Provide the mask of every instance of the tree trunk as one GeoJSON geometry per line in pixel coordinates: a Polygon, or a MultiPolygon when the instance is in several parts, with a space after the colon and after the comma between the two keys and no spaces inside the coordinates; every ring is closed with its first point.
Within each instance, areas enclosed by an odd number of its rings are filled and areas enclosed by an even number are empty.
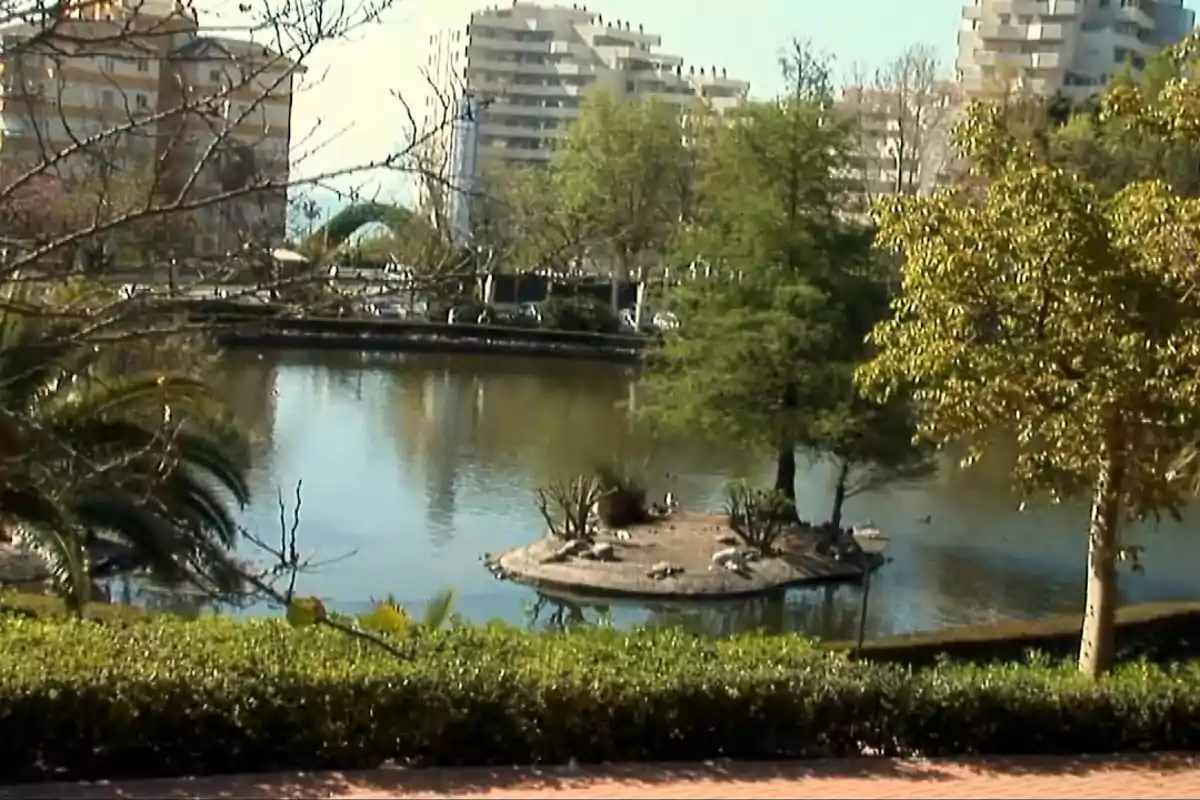
{"type": "Polygon", "coordinates": [[[1093,500],[1090,520],[1085,610],[1078,664],[1080,671],[1094,679],[1111,667],[1114,655],[1114,635],[1117,588],[1116,560],[1118,541],[1118,527],[1121,510],[1121,488],[1124,478],[1124,448],[1119,429],[1115,427],[1107,433],[1102,465],[1093,488],[1093,500]]]}
{"type": "Polygon", "coordinates": [[[831,514],[830,523],[836,529],[841,529],[843,508],[846,498],[846,491],[849,472],[849,462],[844,459],[839,459],[839,471],[835,488],[833,505],[831,514]]]}
{"type": "Polygon", "coordinates": [[[777,455],[777,465],[774,489],[794,502],[796,498],[795,488],[796,472],[795,446],[789,442],[780,445],[777,455]]]}

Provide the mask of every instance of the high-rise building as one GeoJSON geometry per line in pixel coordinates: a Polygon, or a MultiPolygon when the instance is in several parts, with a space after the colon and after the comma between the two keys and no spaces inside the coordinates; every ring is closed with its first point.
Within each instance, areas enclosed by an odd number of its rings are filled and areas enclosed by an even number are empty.
{"type": "Polygon", "coordinates": [[[258,43],[206,34],[194,13],[177,0],[88,0],[40,20],[31,19],[0,30],[0,165],[19,170],[37,166],[70,187],[72,182],[103,174],[151,174],[155,192],[163,199],[183,195],[189,204],[228,194],[230,198],[190,212],[188,254],[215,255],[234,249],[245,239],[280,239],[286,235],[292,83],[304,67],[258,43]]]}
{"type": "Polygon", "coordinates": [[[1050,95],[1059,92],[1076,101],[1100,90],[1111,73],[1127,63],[1139,69],[1150,55],[1181,40],[1195,29],[1195,13],[1183,7],[1182,0],[967,0],[963,10],[956,64],[957,76],[967,94],[976,94],[1016,85],[1036,95],[1050,95]]]}
{"type": "Polygon", "coordinates": [[[584,6],[562,7],[517,2],[476,12],[461,24],[430,34],[426,67],[432,88],[426,100],[425,126],[432,133],[426,147],[425,197],[436,191],[446,198],[446,212],[456,237],[463,238],[469,228],[470,200],[479,174],[490,164],[538,164],[550,161],[554,139],[578,116],[581,98],[592,88],[603,88],[622,98],[657,98],[683,107],[702,100],[720,111],[744,102],[749,90],[748,83],[729,76],[725,70],[711,65],[685,65],[683,57],[659,52],[661,37],[628,20],[608,19],[584,6]],[[443,124],[448,116],[457,120],[449,126],[443,124]]]}

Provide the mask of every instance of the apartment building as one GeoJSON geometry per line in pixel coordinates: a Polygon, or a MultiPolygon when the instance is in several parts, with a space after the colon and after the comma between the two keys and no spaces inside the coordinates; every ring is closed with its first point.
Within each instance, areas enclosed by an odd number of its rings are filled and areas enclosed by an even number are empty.
{"type": "Polygon", "coordinates": [[[1184,38],[1195,29],[1195,12],[1183,7],[1183,0],[968,0],[963,8],[956,64],[956,75],[967,93],[977,94],[1015,86],[1042,96],[1059,92],[1078,101],[1099,90],[1113,71],[1127,63],[1139,69],[1149,55],[1184,38]]]}
{"type": "Polygon", "coordinates": [[[439,192],[446,199],[447,214],[456,237],[465,238],[470,225],[470,198],[480,174],[492,164],[545,164],[552,158],[554,140],[579,113],[581,98],[590,90],[600,88],[624,98],[657,98],[684,108],[701,101],[721,111],[744,102],[750,86],[716,66],[685,64],[683,57],[660,52],[661,37],[628,20],[608,19],[584,6],[546,6],[534,3],[516,2],[475,12],[464,23],[431,33],[426,67],[433,90],[426,99],[425,130],[435,131],[427,146],[429,177],[425,182],[425,198],[439,192]],[[448,114],[457,121],[447,127],[441,124],[448,114]]]}
{"type": "Polygon", "coordinates": [[[165,199],[185,192],[188,202],[231,196],[188,213],[188,225],[179,227],[180,247],[191,255],[215,256],[238,248],[244,242],[282,239],[286,233],[286,184],[289,173],[290,121],[293,83],[303,68],[255,42],[207,35],[193,11],[174,0],[86,0],[81,5],[64,9],[55,17],[28,20],[0,31],[0,165],[19,168],[40,164],[69,188],[76,181],[110,175],[146,177],[165,199]],[[269,182],[271,189],[242,190],[269,182]]]}

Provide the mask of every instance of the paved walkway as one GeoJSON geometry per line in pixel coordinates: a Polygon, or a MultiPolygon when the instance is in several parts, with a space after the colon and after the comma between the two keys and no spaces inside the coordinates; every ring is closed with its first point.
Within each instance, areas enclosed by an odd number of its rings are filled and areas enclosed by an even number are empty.
{"type": "Polygon", "coordinates": [[[1125,757],[899,760],[873,759],[816,762],[668,764],[588,767],[407,770],[390,769],[351,773],[310,773],[104,784],[48,784],[0,787],[0,799],[126,800],[168,798],[217,800],[221,798],[661,798],[1098,798],[1200,798],[1200,755],[1154,755],[1125,757]]]}

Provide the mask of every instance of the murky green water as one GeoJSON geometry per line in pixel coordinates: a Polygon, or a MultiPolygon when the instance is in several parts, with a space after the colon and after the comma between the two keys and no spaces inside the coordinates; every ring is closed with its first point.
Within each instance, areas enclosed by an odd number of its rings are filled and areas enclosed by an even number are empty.
{"type": "MultiPolygon", "coordinates": [[[[253,529],[273,535],[278,527],[277,489],[289,503],[296,483],[302,480],[301,545],[329,564],[303,578],[304,589],[350,611],[388,594],[417,605],[443,587],[457,590],[459,612],[473,619],[529,620],[537,597],[530,589],[495,581],[480,564],[480,555],[524,543],[542,528],[532,497],[534,487],[616,455],[644,463],[658,493],[670,488],[686,506],[719,508],[726,480],[736,476],[767,479],[770,459],[691,441],[656,442],[634,428],[625,407],[638,402],[631,368],[548,359],[279,353],[256,355],[237,351],[228,357],[230,395],[239,410],[262,435],[260,462],[255,474],[256,501],[245,517],[253,529]]],[[[890,563],[873,582],[867,628],[875,634],[1070,611],[1082,607],[1086,511],[1081,505],[1020,512],[1005,487],[1003,468],[985,466],[970,472],[948,470],[923,485],[852,498],[847,509],[848,522],[872,520],[891,534],[890,563]]],[[[539,624],[602,617],[623,625],[652,620],[681,622],[714,632],[760,626],[803,630],[828,636],[848,636],[857,626],[859,588],[789,592],[784,600],[648,608],[631,603],[597,607],[543,602],[536,610],[539,624]]],[[[1122,575],[1126,601],[1189,598],[1199,593],[1193,571],[1200,549],[1194,517],[1182,523],[1145,527],[1138,538],[1147,548],[1145,575],[1122,575]]],[[[831,497],[829,471],[818,463],[803,472],[798,489],[803,515],[824,519],[831,497]]]]}

